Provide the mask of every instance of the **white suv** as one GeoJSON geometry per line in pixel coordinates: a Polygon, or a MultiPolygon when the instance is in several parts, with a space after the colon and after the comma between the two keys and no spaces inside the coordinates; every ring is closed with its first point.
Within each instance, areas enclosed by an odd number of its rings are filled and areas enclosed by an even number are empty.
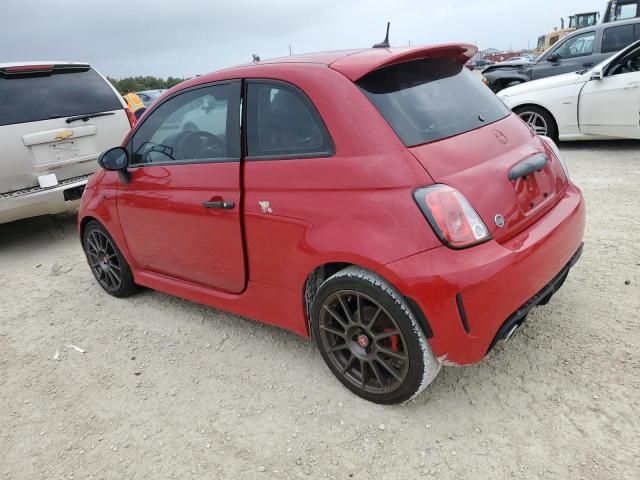
{"type": "Polygon", "coordinates": [[[87,64],[67,62],[24,62],[20,63],[0,63],[0,223],[40,215],[57,213],[77,207],[88,177],[97,169],[96,159],[100,152],[123,141],[135,120],[122,98],[108,81],[87,64]]]}

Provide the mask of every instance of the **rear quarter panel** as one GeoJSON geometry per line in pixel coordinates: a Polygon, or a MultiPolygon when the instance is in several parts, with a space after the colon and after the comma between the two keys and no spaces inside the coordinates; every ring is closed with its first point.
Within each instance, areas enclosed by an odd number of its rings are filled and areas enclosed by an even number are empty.
{"type": "Polygon", "coordinates": [[[275,65],[255,69],[254,78],[277,78],[294,84],[307,94],[318,110],[332,136],[336,152],[333,157],[326,158],[246,161],[244,165],[245,203],[245,226],[250,280],[282,286],[302,293],[307,276],[319,265],[331,262],[354,263],[373,270],[390,261],[433,248],[439,243],[414,201],[412,193],[416,187],[433,183],[431,178],[404,146],[378,112],[353,83],[341,74],[322,66],[316,68],[275,65]],[[272,212],[262,212],[260,202],[269,202],[272,212]]]}

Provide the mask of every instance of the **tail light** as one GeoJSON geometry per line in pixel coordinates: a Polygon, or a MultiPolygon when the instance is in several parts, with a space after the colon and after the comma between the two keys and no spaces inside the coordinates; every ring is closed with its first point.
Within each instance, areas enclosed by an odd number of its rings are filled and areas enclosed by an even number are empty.
{"type": "Polygon", "coordinates": [[[561,155],[559,149],[556,144],[551,138],[544,136],[539,136],[547,145],[551,150],[563,169],[567,180],[570,180],[570,174],[568,168],[561,155]]]}
{"type": "Polygon", "coordinates": [[[132,129],[135,125],[137,121],[137,119],[133,111],[131,111],[131,109],[127,107],[126,109],[125,107],[126,113],[131,127],[132,129]]]}
{"type": "Polygon", "coordinates": [[[444,185],[436,185],[416,190],[413,196],[436,234],[443,243],[451,248],[460,249],[483,243],[491,238],[490,234],[485,224],[463,195],[454,188],[444,185]]]}

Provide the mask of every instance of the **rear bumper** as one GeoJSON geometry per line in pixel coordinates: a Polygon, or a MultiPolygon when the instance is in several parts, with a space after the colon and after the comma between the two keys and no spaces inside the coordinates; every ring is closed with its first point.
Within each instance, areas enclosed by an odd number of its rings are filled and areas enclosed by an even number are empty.
{"type": "Polygon", "coordinates": [[[79,206],[80,197],[90,175],[62,181],[59,185],[49,188],[36,188],[9,194],[0,195],[0,223],[5,223],[21,219],[42,215],[59,213],[65,211],[70,210],[79,206]]]}
{"type": "Polygon", "coordinates": [[[569,185],[563,199],[535,225],[503,244],[492,241],[469,249],[454,251],[443,246],[387,265],[379,272],[389,278],[404,295],[415,301],[424,314],[433,333],[430,343],[434,354],[442,360],[454,364],[471,364],[482,360],[500,337],[501,333],[507,332],[516,324],[536,305],[545,303],[560,285],[579,256],[585,227],[585,207],[581,192],[574,185],[569,185]]]}

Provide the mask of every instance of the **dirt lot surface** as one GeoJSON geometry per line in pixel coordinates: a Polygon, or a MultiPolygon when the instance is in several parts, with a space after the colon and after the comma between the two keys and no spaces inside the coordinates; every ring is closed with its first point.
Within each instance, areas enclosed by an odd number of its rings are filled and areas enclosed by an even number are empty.
{"type": "Polygon", "coordinates": [[[287,479],[292,478],[368,479],[465,478],[640,479],[640,171],[640,144],[624,142],[564,145],[562,149],[575,181],[583,188],[589,206],[585,253],[552,303],[536,309],[511,342],[477,366],[464,368],[445,367],[432,386],[414,402],[402,407],[380,407],[354,397],[329,373],[314,345],[289,333],[149,290],[125,301],[109,297],[94,282],[76,238],[73,213],[0,225],[0,479],[133,478],[287,479]],[[79,346],[84,354],[65,345],[79,346]]]}

